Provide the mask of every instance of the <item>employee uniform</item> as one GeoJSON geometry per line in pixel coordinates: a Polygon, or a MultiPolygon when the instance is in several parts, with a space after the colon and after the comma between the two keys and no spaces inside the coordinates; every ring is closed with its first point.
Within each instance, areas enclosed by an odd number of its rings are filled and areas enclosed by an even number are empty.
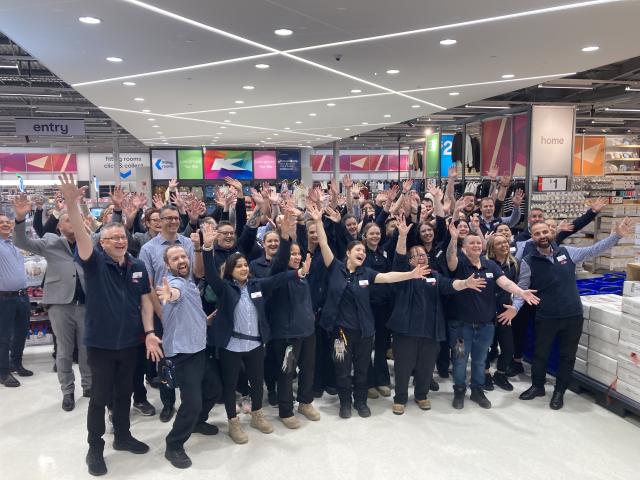
{"type": "Polygon", "coordinates": [[[259,411],[262,407],[264,372],[264,344],[270,340],[270,328],[266,317],[265,306],[266,297],[276,288],[284,284],[288,280],[296,277],[297,272],[287,272],[263,279],[249,278],[245,284],[241,285],[233,281],[220,278],[219,271],[215,263],[213,250],[203,250],[203,258],[205,269],[205,277],[218,297],[218,312],[209,332],[208,343],[218,348],[226,413],[229,419],[236,417],[235,390],[241,368],[243,364],[249,378],[251,389],[252,411],[259,411]]]}
{"type": "Polygon", "coordinates": [[[333,356],[338,390],[341,404],[350,404],[352,395],[355,405],[366,404],[367,396],[367,372],[371,356],[375,329],[374,318],[370,303],[370,287],[379,273],[362,265],[353,272],[349,272],[341,261],[334,259],[328,268],[328,286],[327,297],[320,319],[322,327],[332,335],[332,339],[346,339],[346,347],[343,359],[336,358],[335,351],[333,356]],[[351,373],[352,367],[354,373],[352,382],[351,373]],[[352,383],[355,387],[352,391],[352,383]]]}
{"type": "Polygon", "coordinates": [[[22,364],[22,356],[29,327],[30,315],[30,307],[29,298],[26,290],[27,286],[27,279],[24,264],[24,259],[10,239],[0,239],[0,370],[0,376],[10,375],[12,368],[22,364]]]}
{"type": "MultiPolygon", "coordinates": [[[[271,344],[277,369],[277,385],[279,416],[284,419],[293,416],[293,377],[297,366],[299,370],[298,378],[297,401],[301,404],[311,404],[313,400],[313,382],[315,363],[315,318],[312,307],[311,294],[307,278],[291,278],[285,285],[274,290],[267,304],[267,316],[271,329],[271,344]],[[290,346],[295,361],[291,368],[283,368],[286,352],[290,346]]],[[[275,275],[290,270],[289,266],[291,241],[281,240],[278,252],[271,269],[271,274],[275,275]]]]}
{"type": "Polygon", "coordinates": [[[88,260],[82,260],[76,254],[76,260],[84,268],[86,283],[86,313],[84,342],[87,348],[89,364],[92,376],[92,386],[87,418],[88,442],[91,447],[103,448],[104,444],[102,437],[105,432],[105,406],[113,404],[113,424],[115,437],[124,441],[131,437],[130,430],[129,412],[132,392],[137,350],[144,336],[141,315],[141,299],[143,295],[150,293],[149,277],[144,263],[127,254],[123,265],[118,264],[102,250],[95,247],[88,260]]]}
{"type": "Polygon", "coordinates": [[[484,235],[495,230],[498,225],[503,224],[513,227],[519,223],[521,215],[520,207],[514,207],[512,211],[510,216],[502,217],[498,217],[494,216],[488,220],[483,217],[481,213],[479,216],[480,224],[480,229],[484,235]]]}
{"type": "MultiPolygon", "coordinates": [[[[612,247],[622,238],[618,234],[614,234],[589,247],[553,246],[548,256],[537,249],[522,260],[519,284],[520,288],[537,290],[536,295],[541,299],[535,311],[535,349],[532,367],[532,384],[536,387],[543,387],[546,379],[546,366],[553,342],[557,337],[559,344],[559,362],[556,374],[556,391],[564,392],[569,385],[571,373],[573,369],[579,341],[582,332],[583,316],[582,306],[576,285],[575,264],[598,255],[612,247]]],[[[522,307],[524,301],[517,296],[513,304],[518,310],[522,307]]]]}
{"type": "MultiPolygon", "coordinates": [[[[395,389],[394,404],[407,404],[409,380],[413,372],[415,383],[414,394],[416,401],[426,399],[440,346],[439,342],[446,340],[446,325],[441,296],[454,293],[453,280],[433,271],[429,276],[394,285],[395,305],[387,326],[392,331],[393,337],[394,370],[395,374],[395,389]]],[[[396,253],[393,265],[393,271],[411,271],[407,256],[396,253]]]]}
{"type": "Polygon", "coordinates": [[[464,356],[454,356],[453,363],[454,390],[459,391],[466,391],[466,372],[468,359],[471,355],[471,388],[482,388],[485,381],[485,362],[488,350],[493,340],[496,315],[496,293],[499,288],[495,282],[504,275],[500,267],[493,262],[483,257],[480,258],[480,269],[473,265],[464,253],[458,252],[458,268],[452,273],[455,279],[465,280],[472,274],[477,278],[483,278],[486,282],[486,287],[480,292],[469,289],[463,290],[456,299],[455,315],[449,326],[451,349],[462,339],[464,343],[464,356]]]}

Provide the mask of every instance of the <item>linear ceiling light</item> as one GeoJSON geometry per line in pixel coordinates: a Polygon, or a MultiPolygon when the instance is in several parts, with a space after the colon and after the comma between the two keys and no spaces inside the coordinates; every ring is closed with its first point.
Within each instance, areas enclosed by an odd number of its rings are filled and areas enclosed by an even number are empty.
{"type": "Polygon", "coordinates": [[[622,112],[640,112],[640,109],[624,108],[605,108],[605,111],[622,112]]]}
{"type": "Polygon", "coordinates": [[[41,110],[36,110],[35,113],[59,114],[66,115],[66,114],[73,115],[87,115],[91,113],[88,111],[77,112],[73,111],[61,111],[41,110]]]}
{"type": "Polygon", "coordinates": [[[63,97],[61,93],[55,94],[44,94],[22,93],[18,93],[0,92],[0,96],[8,96],[29,97],[50,97],[59,98],[63,97]]]}
{"type": "Polygon", "coordinates": [[[18,69],[20,68],[16,65],[0,65],[0,69],[18,69]]]}
{"type": "Polygon", "coordinates": [[[541,84],[537,86],[539,87],[537,88],[553,89],[561,89],[582,90],[593,90],[594,87],[584,86],[580,86],[558,85],[549,85],[541,84]]]}
{"type": "Polygon", "coordinates": [[[627,86],[625,89],[625,91],[633,91],[637,92],[640,91],[640,88],[634,88],[630,86],[627,86]]]}
{"type": "Polygon", "coordinates": [[[502,109],[511,108],[508,106],[498,106],[478,105],[471,105],[467,104],[466,106],[465,104],[465,108],[469,108],[486,109],[502,109]]]}

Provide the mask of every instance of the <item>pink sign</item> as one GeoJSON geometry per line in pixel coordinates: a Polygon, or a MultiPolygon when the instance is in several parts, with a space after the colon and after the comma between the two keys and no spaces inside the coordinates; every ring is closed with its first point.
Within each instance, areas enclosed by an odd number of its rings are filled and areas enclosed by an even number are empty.
{"type": "Polygon", "coordinates": [[[277,166],[276,157],[276,151],[254,151],[254,179],[259,180],[272,180],[277,178],[276,164],[277,166]]]}

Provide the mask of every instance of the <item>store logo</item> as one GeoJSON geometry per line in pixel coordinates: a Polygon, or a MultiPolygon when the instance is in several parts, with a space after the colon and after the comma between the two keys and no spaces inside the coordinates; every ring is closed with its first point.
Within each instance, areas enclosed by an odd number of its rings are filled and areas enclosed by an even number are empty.
{"type": "Polygon", "coordinates": [[[132,174],[132,170],[129,170],[125,172],[120,172],[120,177],[124,179],[128,178],[132,174]]]}
{"type": "Polygon", "coordinates": [[[154,165],[158,170],[162,170],[162,159],[157,159],[154,165]]]}

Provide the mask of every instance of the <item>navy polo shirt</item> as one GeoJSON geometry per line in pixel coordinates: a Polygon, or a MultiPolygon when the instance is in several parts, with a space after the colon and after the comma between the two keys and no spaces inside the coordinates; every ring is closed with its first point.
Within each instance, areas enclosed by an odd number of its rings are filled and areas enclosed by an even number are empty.
{"type": "Polygon", "coordinates": [[[496,293],[500,288],[496,282],[498,278],[502,277],[504,273],[500,267],[494,262],[483,257],[480,258],[481,266],[478,268],[472,264],[464,253],[459,252],[457,269],[453,273],[453,278],[458,279],[465,280],[473,274],[476,278],[480,277],[486,279],[486,287],[480,292],[468,289],[459,292],[455,299],[456,305],[455,317],[458,321],[462,321],[468,323],[489,323],[494,322],[496,315],[496,293]]]}
{"type": "Polygon", "coordinates": [[[141,296],[150,292],[149,277],[144,263],[126,253],[124,265],[120,266],[102,250],[95,247],[92,254],[87,260],[82,260],[76,254],[76,261],[83,267],[85,274],[86,295],[85,346],[111,350],[121,350],[139,345],[142,341],[143,329],[141,314],[141,296]]]}

